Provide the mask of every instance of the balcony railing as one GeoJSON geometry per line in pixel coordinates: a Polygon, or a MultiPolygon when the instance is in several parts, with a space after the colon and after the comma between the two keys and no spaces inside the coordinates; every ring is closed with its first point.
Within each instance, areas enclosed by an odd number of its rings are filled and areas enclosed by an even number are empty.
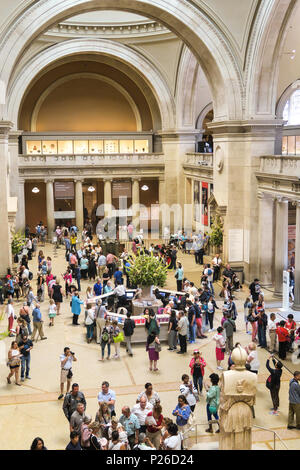
{"type": "Polygon", "coordinates": [[[284,176],[289,176],[300,177],[300,156],[292,156],[272,155],[270,156],[264,156],[260,157],[260,172],[265,173],[276,174],[284,176]]]}
{"type": "Polygon", "coordinates": [[[144,153],[142,154],[113,154],[97,155],[93,154],[77,155],[72,154],[64,155],[39,155],[23,154],[19,155],[19,167],[42,167],[73,166],[71,167],[94,166],[153,166],[164,165],[164,154],[160,153],[144,153]]]}
{"type": "Polygon", "coordinates": [[[199,167],[200,166],[213,168],[213,153],[187,153],[186,155],[185,164],[188,165],[199,167]]]}

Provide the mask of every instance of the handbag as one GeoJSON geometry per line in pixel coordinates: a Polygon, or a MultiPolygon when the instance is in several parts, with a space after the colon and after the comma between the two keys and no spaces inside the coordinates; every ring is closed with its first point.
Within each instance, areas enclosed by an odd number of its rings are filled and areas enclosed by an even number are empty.
{"type": "Polygon", "coordinates": [[[124,337],[123,332],[120,332],[117,336],[113,337],[114,344],[115,343],[120,343],[124,341],[124,337]]]}
{"type": "Polygon", "coordinates": [[[161,344],[160,344],[156,342],[155,343],[155,351],[157,352],[161,352],[162,349],[161,344]]]}
{"type": "Polygon", "coordinates": [[[67,375],[67,379],[71,379],[73,376],[72,370],[70,368],[67,375]]]}

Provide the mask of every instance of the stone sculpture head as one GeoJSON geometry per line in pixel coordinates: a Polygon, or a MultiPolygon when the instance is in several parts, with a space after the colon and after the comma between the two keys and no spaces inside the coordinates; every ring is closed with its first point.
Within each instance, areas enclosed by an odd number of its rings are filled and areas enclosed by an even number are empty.
{"type": "Polygon", "coordinates": [[[247,353],[243,347],[239,346],[232,350],[231,358],[235,366],[235,370],[245,370],[245,366],[247,359],[247,353]]]}

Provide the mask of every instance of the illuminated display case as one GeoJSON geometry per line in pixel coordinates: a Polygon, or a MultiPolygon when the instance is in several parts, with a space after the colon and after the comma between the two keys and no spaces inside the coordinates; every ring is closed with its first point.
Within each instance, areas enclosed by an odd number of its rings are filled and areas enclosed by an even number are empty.
{"type": "Polygon", "coordinates": [[[134,141],[132,140],[120,140],[120,153],[133,153],[134,147],[134,141]]]}
{"type": "Polygon", "coordinates": [[[41,154],[42,150],[42,145],[41,141],[27,141],[26,150],[27,150],[27,154],[41,154]]]}
{"type": "Polygon", "coordinates": [[[148,140],[135,140],[135,153],[148,153],[149,151],[149,147],[148,140]]]}
{"type": "Polygon", "coordinates": [[[104,143],[104,153],[108,154],[115,153],[119,153],[119,141],[117,140],[105,140],[104,143]]]}
{"type": "Polygon", "coordinates": [[[57,154],[57,141],[51,140],[47,141],[42,141],[42,150],[43,154],[57,154]]]}
{"type": "Polygon", "coordinates": [[[103,140],[89,140],[89,153],[92,154],[103,154],[103,140]]]}
{"type": "Polygon", "coordinates": [[[151,153],[153,149],[153,137],[152,132],[134,133],[119,133],[121,134],[107,133],[100,134],[92,133],[83,134],[77,133],[73,134],[69,133],[54,134],[50,133],[23,133],[21,138],[22,142],[22,154],[29,154],[60,155],[105,154],[116,154],[151,153]]]}
{"type": "Polygon", "coordinates": [[[88,140],[75,140],[74,143],[74,154],[88,154],[89,152],[89,144],[88,140]]]}
{"type": "Polygon", "coordinates": [[[71,140],[64,140],[62,141],[58,141],[58,153],[61,154],[73,154],[73,141],[71,140]]]}

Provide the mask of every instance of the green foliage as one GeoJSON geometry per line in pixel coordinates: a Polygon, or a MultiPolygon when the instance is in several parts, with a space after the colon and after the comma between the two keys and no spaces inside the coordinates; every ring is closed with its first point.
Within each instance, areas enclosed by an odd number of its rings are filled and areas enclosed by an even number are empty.
{"type": "Polygon", "coordinates": [[[14,231],[10,232],[12,233],[11,244],[12,254],[15,255],[19,253],[24,245],[25,245],[25,238],[24,234],[20,231],[16,232],[14,231]]]}
{"type": "Polygon", "coordinates": [[[223,224],[221,219],[220,216],[215,216],[213,223],[211,227],[210,237],[210,241],[211,245],[218,247],[221,247],[223,243],[223,224]]]}
{"type": "Polygon", "coordinates": [[[138,256],[132,255],[130,256],[129,260],[128,260],[131,266],[128,268],[128,272],[131,283],[138,286],[143,287],[157,286],[162,287],[164,286],[167,278],[167,268],[161,259],[156,259],[152,253],[148,255],[141,251],[138,256]]]}

